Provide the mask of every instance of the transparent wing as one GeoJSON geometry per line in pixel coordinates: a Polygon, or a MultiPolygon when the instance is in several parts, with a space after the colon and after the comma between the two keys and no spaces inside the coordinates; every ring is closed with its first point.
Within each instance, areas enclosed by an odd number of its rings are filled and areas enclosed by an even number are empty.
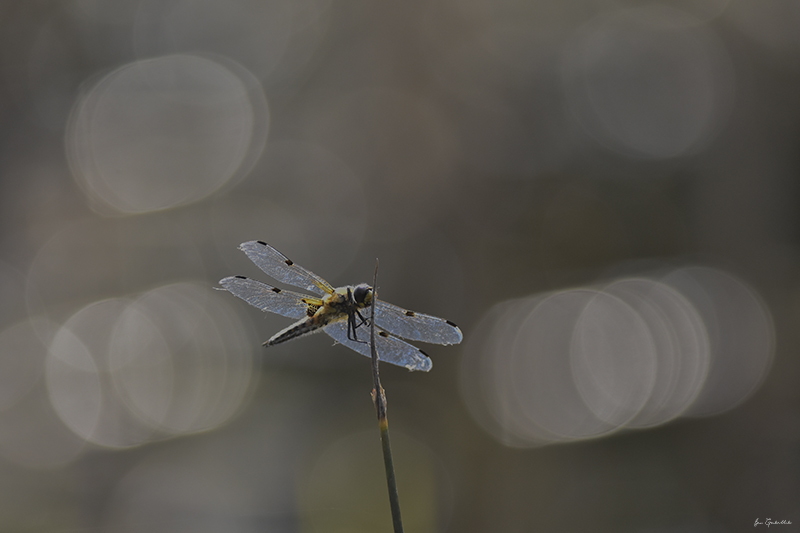
{"type": "Polygon", "coordinates": [[[219,282],[221,286],[239,298],[264,311],[268,311],[291,318],[298,319],[306,317],[309,305],[319,305],[323,304],[318,298],[304,295],[290,291],[279,289],[245,277],[235,276],[224,278],[219,282]]]}
{"type": "MultiPolygon", "coordinates": [[[[403,341],[384,332],[379,333],[376,329],[376,346],[380,360],[389,363],[404,367],[410,370],[429,371],[432,367],[432,362],[426,354],[417,348],[403,341]]],[[[368,343],[354,341],[347,338],[347,320],[330,323],[322,329],[336,341],[367,357],[371,357],[370,347],[368,343]]],[[[358,330],[360,340],[365,341],[369,339],[369,329],[365,327],[358,330]]]]}
{"type": "Polygon", "coordinates": [[[263,271],[271,277],[286,284],[302,288],[320,294],[330,293],[334,290],[332,286],[315,274],[299,266],[271,246],[261,241],[251,241],[240,244],[239,248],[263,271]]]}
{"type": "Polygon", "coordinates": [[[407,310],[378,299],[376,303],[375,315],[376,325],[392,334],[410,340],[446,345],[457,344],[461,342],[463,337],[461,330],[454,324],[444,319],[407,310]]]}

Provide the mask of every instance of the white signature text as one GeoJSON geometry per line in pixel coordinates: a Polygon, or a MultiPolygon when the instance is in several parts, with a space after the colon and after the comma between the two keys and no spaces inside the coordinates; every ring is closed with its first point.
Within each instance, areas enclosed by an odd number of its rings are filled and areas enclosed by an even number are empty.
{"type": "Polygon", "coordinates": [[[790,525],[793,523],[789,520],[776,520],[769,518],[764,519],[763,521],[757,518],[755,519],[754,527],[761,525],[765,525],[768,527],[772,525],[790,525]]]}

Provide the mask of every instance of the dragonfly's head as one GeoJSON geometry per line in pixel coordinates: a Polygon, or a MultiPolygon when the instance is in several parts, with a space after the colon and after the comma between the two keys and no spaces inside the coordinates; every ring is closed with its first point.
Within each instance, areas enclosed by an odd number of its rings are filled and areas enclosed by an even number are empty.
{"type": "Polygon", "coordinates": [[[354,300],[356,304],[363,305],[365,306],[370,304],[372,299],[372,287],[366,284],[360,284],[354,287],[352,295],[354,300]]]}

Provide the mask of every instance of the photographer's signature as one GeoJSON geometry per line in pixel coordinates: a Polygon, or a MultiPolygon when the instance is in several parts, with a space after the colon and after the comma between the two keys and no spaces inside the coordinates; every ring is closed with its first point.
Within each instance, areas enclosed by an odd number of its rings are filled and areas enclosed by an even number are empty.
{"type": "Polygon", "coordinates": [[[793,523],[789,520],[776,520],[769,518],[762,520],[756,518],[754,525],[754,527],[761,525],[765,525],[768,527],[772,525],[790,525],[793,523]]]}

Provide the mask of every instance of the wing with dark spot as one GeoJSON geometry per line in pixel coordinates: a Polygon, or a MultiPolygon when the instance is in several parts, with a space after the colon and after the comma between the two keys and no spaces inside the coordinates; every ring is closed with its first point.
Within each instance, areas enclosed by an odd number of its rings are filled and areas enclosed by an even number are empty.
{"type": "Polygon", "coordinates": [[[318,298],[305,295],[286,290],[282,290],[251,279],[239,276],[225,277],[219,282],[222,287],[247,303],[264,311],[268,311],[291,318],[298,319],[306,317],[310,305],[320,306],[322,303],[318,298]]]}
{"type": "Polygon", "coordinates": [[[271,246],[261,241],[251,241],[240,244],[239,248],[263,271],[275,280],[319,294],[331,293],[334,289],[324,279],[294,263],[281,253],[271,246]]]}
{"type": "MultiPolygon", "coordinates": [[[[432,367],[432,362],[424,352],[402,340],[382,332],[376,331],[376,347],[381,361],[404,367],[410,370],[421,371],[429,371],[432,367]]],[[[327,325],[322,329],[336,341],[367,357],[371,357],[370,347],[368,343],[350,340],[347,336],[347,321],[339,321],[327,325]]],[[[359,339],[366,342],[369,338],[369,329],[365,327],[359,329],[359,339]]]]}
{"type": "Polygon", "coordinates": [[[461,330],[453,323],[441,318],[406,310],[378,299],[376,303],[376,325],[392,334],[409,340],[426,342],[435,344],[450,345],[460,343],[463,338],[461,330]]]}

